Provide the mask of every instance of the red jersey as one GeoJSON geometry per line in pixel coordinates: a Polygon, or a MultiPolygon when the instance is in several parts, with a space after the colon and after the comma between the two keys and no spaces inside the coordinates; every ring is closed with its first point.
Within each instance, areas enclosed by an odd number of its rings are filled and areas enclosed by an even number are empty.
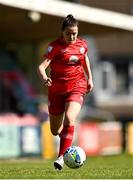
{"type": "Polygon", "coordinates": [[[44,56],[44,58],[47,58],[51,60],[50,66],[51,70],[51,72],[52,86],[49,87],[49,91],[51,92],[58,93],[66,93],[77,89],[77,90],[82,92],[83,93],[87,92],[86,91],[87,85],[85,76],[83,68],[83,64],[85,59],[85,55],[87,51],[87,44],[85,40],[77,38],[76,42],[72,44],[67,44],[63,38],[64,37],[61,37],[54,41],[49,44],[47,52],[44,56]]]}

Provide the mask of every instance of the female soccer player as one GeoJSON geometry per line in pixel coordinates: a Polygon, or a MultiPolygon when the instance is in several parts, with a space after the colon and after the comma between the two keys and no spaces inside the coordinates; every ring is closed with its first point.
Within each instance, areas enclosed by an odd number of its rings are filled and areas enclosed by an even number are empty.
{"type": "Polygon", "coordinates": [[[91,91],[93,87],[93,83],[89,60],[87,54],[87,45],[85,40],[77,37],[78,35],[78,22],[72,15],[68,15],[64,20],[62,24],[62,36],[50,43],[48,47],[47,52],[43,57],[43,62],[39,66],[39,74],[43,82],[48,88],[49,111],[50,119],[50,125],[51,131],[54,136],[59,135],[60,139],[60,145],[58,157],[54,164],[55,168],[61,170],[64,163],[63,159],[63,155],[66,150],[72,143],[74,132],[74,126],[76,118],[81,108],[83,102],[84,96],[86,93],[91,91]],[[46,70],[49,65],[51,69],[50,77],[47,77],[46,70]]]}

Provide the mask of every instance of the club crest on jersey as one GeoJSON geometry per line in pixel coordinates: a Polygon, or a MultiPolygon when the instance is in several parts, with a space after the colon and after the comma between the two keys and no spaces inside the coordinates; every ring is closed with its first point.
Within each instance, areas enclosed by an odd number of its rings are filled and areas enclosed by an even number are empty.
{"type": "Polygon", "coordinates": [[[47,51],[50,52],[52,51],[53,47],[52,46],[48,46],[47,51]]]}
{"type": "Polygon", "coordinates": [[[75,63],[80,59],[76,56],[74,55],[72,55],[71,57],[70,55],[69,61],[75,63]]]}
{"type": "Polygon", "coordinates": [[[85,51],[85,48],[83,47],[80,48],[80,52],[82,55],[85,51]]]}

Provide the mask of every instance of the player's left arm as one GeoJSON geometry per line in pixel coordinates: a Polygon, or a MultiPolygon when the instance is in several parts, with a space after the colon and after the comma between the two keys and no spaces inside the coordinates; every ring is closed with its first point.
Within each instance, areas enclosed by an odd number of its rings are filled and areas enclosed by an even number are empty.
{"type": "Polygon", "coordinates": [[[85,55],[85,60],[83,66],[85,72],[87,76],[87,85],[88,87],[87,88],[89,93],[93,88],[93,84],[92,73],[91,71],[89,57],[87,56],[87,52],[85,55]]]}

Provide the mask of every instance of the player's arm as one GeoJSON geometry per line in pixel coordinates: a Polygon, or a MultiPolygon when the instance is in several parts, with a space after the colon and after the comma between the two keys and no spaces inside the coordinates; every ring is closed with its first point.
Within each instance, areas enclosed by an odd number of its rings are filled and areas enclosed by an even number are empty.
{"type": "Polygon", "coordinates": [[[52,81],[50,77],[47,76],[46,71],[46,70],[49,65],[51,61],[52,60],[45,58],[47,59],[43,59],[45,60],[40,64],[38,68],[38,72],[39,76],[42,81],[42,83],[43,81],[46,86],[51,86],[52,81]]]}
{"type": "Polygon", "coordinates": [[[85,54],[85,60],[83,66],[85,72],[87,77],[88,93],[89,92],[93,89],[93,82],[91,70],[90,65],[89,56],[88,58],[87,54],[85,54]]]}

